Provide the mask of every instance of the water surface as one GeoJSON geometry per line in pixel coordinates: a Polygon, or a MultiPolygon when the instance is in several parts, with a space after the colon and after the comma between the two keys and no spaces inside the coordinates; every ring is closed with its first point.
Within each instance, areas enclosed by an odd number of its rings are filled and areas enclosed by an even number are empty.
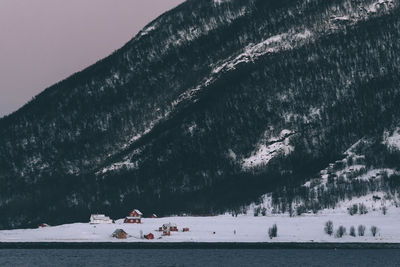
{"type": "Polygon", "coordinates": [[[1,249],[0,254],[0,266],[66,266],[70,267],[77,266],[192,266],[210,266],[352,266],[400,266],[400,250],[396,249],[323,249],[208,249],[47,249],[1,249]]]}

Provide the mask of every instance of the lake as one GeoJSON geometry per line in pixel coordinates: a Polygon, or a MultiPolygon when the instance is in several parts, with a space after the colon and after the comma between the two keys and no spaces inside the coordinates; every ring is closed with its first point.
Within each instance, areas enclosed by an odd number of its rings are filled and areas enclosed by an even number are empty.
{"type": "Polygon", "coordinates": [[[325,266],[386,266],[400,266],[400,250],[396,249],[281,249],[46,249],[0,249],[0,266],[66,266],[70,267],[77,266],[199,266],[203,267],[210,266],[325,266]]]}

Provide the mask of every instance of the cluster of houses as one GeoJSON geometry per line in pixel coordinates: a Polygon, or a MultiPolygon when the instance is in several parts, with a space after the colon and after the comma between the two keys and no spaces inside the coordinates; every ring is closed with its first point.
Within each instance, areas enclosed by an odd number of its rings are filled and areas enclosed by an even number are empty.
{"type": "MultiPolygon", "coordinates": [[[[128,235],[123,229],[117,229],[113,232],[112,237],[119,239],[127,239],[128,235]]],[[[142,238],[150,240],[154,239],[154,235],[151,233],[148,234],[143,236],[141,234],[141,238],[142,238]]]]}
{"type": "MultiPolygon", "coordinates": [[[[90,218],[90,224],[111,224],[115,222],[109,217],[103,214],[92,214],[90,218]]],[[[143,222],[141,221],[143,214],[137,209],[133,209],[129,214],[124,220],[124,223],[129,223],[140,224],[143,222]]],[[[162,232],[162,236],[170,236],[172,232],[178,232],[178,228],[176,224],[167,223],[159,227],[158,231],[162,232]]],[[[129,235],[122,229],[118,229],[113,232],[112,237],[120,239],[126,239],[129,235]]],[[[154,234],[150,233],[146,235],[141,234],[141,238],[148,239],[154,239],[154,234]]],[[[188,232],[190,228],[183,228],[182,231],[184,232],[188,232]]],[[[151,218],[157,218],[157,215],[153,214],[151,218]]]]}
{"type": "MultiPolygon", "coordinates": [[[[170,236],[171,234],[171,232],[177,232],[179,231],[177,225],[172,223],[165,223],[167,224],[163,224],[163,226],[159,227],[158,231],[162,232],[162,235],[165,236],[170,236]]],[[[189,232],[190,229],[186,227],[184,228],[182,228],[182,232],[189,232]]]]}
{"type": "MultiPolygon", "coordinates": [[[[124,222],[126,224],[141,224],[143,214],[137,209],[133,209],[129,214],[129,215],[125,217],[124,222]]],[[[111,224],[116,223],[110,217],[103,214],[92,214],[90,217],[90,224],[111,224]]],[[[160,228],[154,231],[162,232],[162,236],[170,236],[172,232],[178,232],[178,228],[176,224],[172,223],[165,223],[160,228]]],[[[129,234],[122,229],[117,229],[112,233],[112,237],[119,239],[124,239],[128,238],[129,234]]],[[[143,236],[142,231],[140,238],[149,240],[154,239],[154,235],[151,233],[143,236]]],[[[38,226],[40,228],[49,227],[48,224],[43,223],[38,226]]],[[[182,232],[189,232],[189,228],[182,228],[182,232]]],[[[157,218],[157,214],[152,214],[151,218],[157,218]]]]}
{"type": "MultiPolygon", "coordinates": [[[[90,224],[111,224],[115,222],[109,217],[103,214],[92,214],[90,218],[90,224]]],[[[124,219],[124,223],[136,223],[140,224],[141,223],[141,219],[143,215],[139,210],[135,209],[124,219]]],[[[153,216],[155,216],[154,213],[153,216]]]]}

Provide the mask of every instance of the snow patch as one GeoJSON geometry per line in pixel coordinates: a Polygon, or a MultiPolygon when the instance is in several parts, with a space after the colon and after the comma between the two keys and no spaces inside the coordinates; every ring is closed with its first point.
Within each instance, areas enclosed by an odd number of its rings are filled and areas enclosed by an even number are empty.
{"type": "Polygon", "coordinates": [[[261,167],[266,165],[274,158],[279,155],[283,155],[288,156],[294,149],[294,147],[290,145],[290,136],[294,133],[291,131],[286,129],[281,132],[279,137],[274,137],[270,138],[267,142],[263,141],[261,143],[258,147],[252,154],[251,156],[242,160],[242,169],[249,169],[257,167],[261,167]]]}
{"type": "Polygon", "coordinates": [[[194,133],[198,126],[197,125],[194,121],[188,128],[188,132],[189,132],[192,137],[194,133]]]}
{"type": "Polygon", "coordinates": [[[385,132],[384,135],[383,139],[384,139],[383,143],[391,150],[395,150],[400,151],[400,128],[396,128],[396,130],[390,136],[389,132],[385,132]]]}
{"type": "MultiPolygon", "coordinates": [[[[382,192],[375,192],[366,195],[345,200],[340,202],[336,205],[335,209],[325,209],[319,212],[322,214],[343,214],[347,212],[349,207],[356,204],[362,204],[366,206],[368,213],[373,213],[375,212],[374,216],[379,215],[375,213],[381,213],[382,207],[385,207],[392,210],[399,206],[399,199],[394,195],[389,196],[382,192]]],[[[364,217],[359,215],[352,216],[353,217],[364,217]]],[[[378,214],[384,216],[382,214],[378,214]]]]}
{"type": "Polygon", "coordinates": [[[396,5],[393,0],[377,0],[373,1],[366,1],[360,5],[356,2],[350,3],[346,9],[341,9],[336,6],[335,5],[331,7],[331,16],[329,22],[331,30],[337,28],[341,24],[354,24],[358,22],[367,20],[373,16],[379,15],[390,12],[396,5]]]}
{"type": "Polygon", "coordinates": [[[221,4],[227,2],[231,2],[231,0],[213,0],[214,4],[220,5],[221,4]]]}
{"type": "Polygon", "coordinates": [[[359,146],[369,142],[369,141],[364,138],[362,138],[351,146],[344,154],[346,156],[344,159],[336,161],[335,163],[330,163],[328,167],[320,171],[320,174],[303,184],[303,186],[311,188],[312,186],[316,191],[319,188],[325,188],[328,183],[328,178],[335,179],[336,181],[341,180],[348,182],[352,180],[365,181],[379,180],[386,176],[390,177],[391,176],[400,173],[393,169],[387,168],[367,168],[364,155],[360,155],[356,153],[359,146]]]}
{"type": "MultiPolygon", "coordinates": [[[[233,21],[247,14],[250,10],[249,6],[244,6],[238,10],[234,11],[230,9],[223,9],[223,13],[217,18],[212,16],[204,19],[202,19],[201,23],[196,26],[191,26],[176,30],[175,34],[172,35],[161,44],[159,44],[167,49],[169,48],[176,47],[199,38],[199,37],[207,35],[211,31],[217,29],[219,26],[229,24],[233,21]]],[[[215,5],[219,5],[221,3],[215,3],[215,5]]]]}
{"type": "Polygon", "coordinates": [[[370,170],[364,174],[355,178],[355,179],[364,181],[368,181],[372,179],[374,179],[383,175],[384,174],[388,175],[389,177],[396,173],[393,169],[386,168],[382,168],[380,169],[374,169],[370,170]]]}
{"type": "Polygon", "coordinates": [[[229,149],[228,152],[228,157],[234,161],[236,161],[237,157],[236,153],[231,149],[229,149]]]}
{"type": "Polygon", "coordinates": [[[138,161],[133,162],[132,163],[130,159],[125,159],[125,161],[119,162],[114,163],[98,172],[95,174],[104,174],[113,171],[117,171],[123,169],[131,170],[132,169],[137,169],[139,164],[138,165],[138,161]]]}
{"type": "Polygon", "coordinates": [[[147,27],[142,30],[138,35],[140,37],[144,36],[150,33],[150,32],[155,30],[156,29],[156,25],[151,25],[147,27]]]}
{"type": "Polygon", "coordinates": [[[356,156],[355,149],[356,151],[357,147],[366,142],[367,142],[367,140],[363,138],[359,140],[355,143],[347,150],[346,150],[344,154],[348,156],[356,156]]]}
{"type": "Polygon", "coordinates": [[[394,1],[392,0],[378,0],[369,5],[363,8],[369,13],[376,13],[380,11],[386,11],[394,7],[394,1]]]}
{"type": "Polygon", "coordinates": [[[303,32],[295,33],[290,32],[272,36],[261,42],[257,44],[251,44],[244,49],[244,52],[239,55],[233,59],[226,62],[219,66],[214,68],[213,73],[218,73],[222,71],[229,71],[235,69],[239,64],[244,63],[253,62],[258,58],[266,54],[278,52],[284,50],[289,50],[303,44],[307,40],[311,38],[312,34],[310,30],[304,30],[303,32]]]}

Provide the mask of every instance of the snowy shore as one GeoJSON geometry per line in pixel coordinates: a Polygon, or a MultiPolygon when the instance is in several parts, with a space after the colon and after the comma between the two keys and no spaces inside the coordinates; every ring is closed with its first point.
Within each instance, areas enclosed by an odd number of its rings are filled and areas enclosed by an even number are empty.
{"type": "Polygon", "coordinates": [[[88,223],[78,223],[34,229],[4,230],[0,232],[0,242],[212,242],[315,242],[340,243],[344,242],[359,243],[400,243],[400,229],[398,225],[400,220],[400,208],[390,207],[384,216],[380,210],[371,211],[364,215],[351,215],[340,209],[323,211],[318,214],[306,214],[301,216],[291,217],[284,215],[273,215],[256,217],[251,214],[237,216],[225,215],[210,217],[184,217],[144,218],[141,224],[124,224],[122,219],[113,224],[102,224],[92,225],[88,223]],[[347,233],[341,238],[327,235],[324,231],[324,225],[329,219],[333,222],[335,231],[341,224],[347,229],[347,233]],[[169,222],[177,224],[180,232],[171,232],[171,236],[162,236],[162,232],[156,231],[162,225],[169,222]],[[365,236],[358,236],[354,237],[349,235],[350,226],[356,227],[361,224],[366,226],[365,236]],[[115,229],[122,229],[128,233],[128,238],[124,240],[115,239],[111,236],[115,229]],[[278,225],[278,236],[271,240],[268,236],[268,229],[274,224],[278,225]],[[153,240],[140,239],[140,232],[144,234],[153,233],[156,238],[153,240]],[[371,226],[378,226],[378,233],[374,238],[370,231],[371,226]],[[183,227],[191,228],[189,232],[182,232],[183,227]]]}

